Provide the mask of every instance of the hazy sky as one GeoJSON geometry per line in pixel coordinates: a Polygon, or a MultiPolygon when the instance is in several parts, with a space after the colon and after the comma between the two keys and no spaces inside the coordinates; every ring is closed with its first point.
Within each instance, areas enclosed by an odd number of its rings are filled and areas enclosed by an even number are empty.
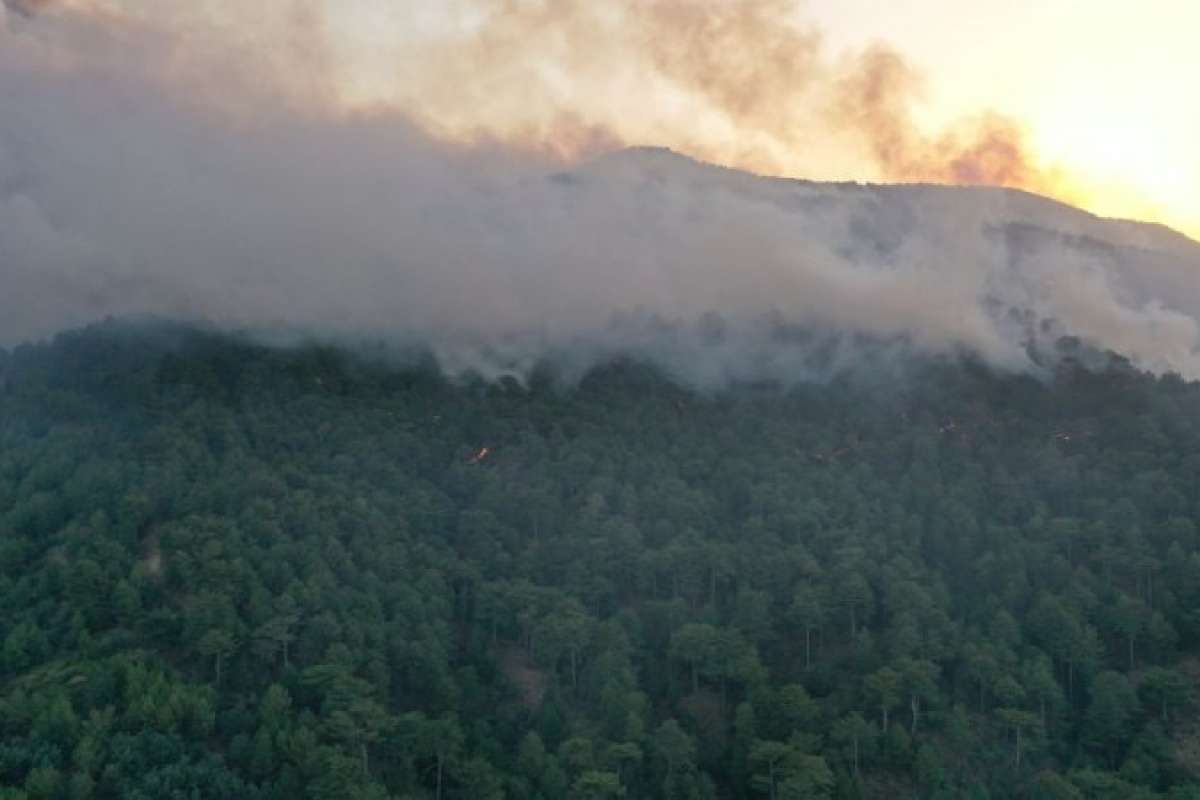
{"type": "MultiPolygon", "coordinates": [[[[791,0],[748,3],[734,0],[638,1],[609,4],[633,15],[667,7],[690,9],[693,15],[738,15],[753,7],[766,18],[820,34],[820,57],[830,68],[880,43],[896,50],[918,76],[909,109],[915,122],[932,135],[958,120],[991,110],[1010,117],[1022,127],[1031,160],[1041,168],[1065,172],[1070,178],[1032,187],[1064,196],[1102,214],[1150,218],[1200,235],[1200,104],[1199,2],[1188,0],[791,0]]],[[[587,13],[596,39],[626,35],[626,50],[574,41],[571,27],[561,26],[524,37],[529,47],[541,52],[533,83],[527,75],[509,85],[496,76],[480,75],[493,92],[481,101],[468,90],[460,107],[448,95],[434,102],[434,117],[449,128],[543,126],[545,121],[534,95],[548,93],[582,120],[616,128],[621,138],[670,145],[741,166],[822,178],[899,179],[858,154],[834,147],[822,136],[779,143],[756,140],[754,132],[699,107],[690,88],[676,93],[623,58],[648,46],[629,34],[634,28],[595,22],[604,13],[587,13]]],[[[402,98],[412,103],[424,69],[450,57],[449,52],[415,65],[429,41],[461,41],[498,7],[537,7],[538,2],[479,2],[468,0],[338,0],[339,14],[329,16],[347,95],[360,101],[402,98]]],[[[653,30],[658,41],[675,35],[682,47],[711,48],[715,42],[696,37],[686,24],[667,23],[653,30]]],[[[752,37],[722,40],[724,46],[740,48],[747,60],[761,55],[752,37]]],[[[776,89],[781,104],[793,102],[786,89],[776,89]]],[[[606,6],[560,1],[558,7],[606,6]]],[[[513,60],[497,45],[497,61],[513,60]]],[[[449,86],[438,86],[437,94],[453,94],[449,86]]]]}
{"type": "Polygon", "coordinates": [[[524,143],[569,159],[625,144],[661,144],[713,161],[764,172],[825,179],[999,183],[1033,189],[1108,215],[1159,221],[1200,237],[1200,102],[1199,2],[1192,0],[632,0],[313,0],[154,2],[123,0],[6,0],[9,4],[105,9],[167,25],[216,26],[311,95],[307,100],[357,108],[397,107],[442,137],[524,143]],[[895,57],[894,63],[871,58],[881,51],[895,57]]]}
{"type": "Polygon", "coordinates": [[[1200,4],[1191,0],[1023,0],[959,2],[948,0],[841,0],[807,5],[828,31],[832,47],[854,46],[875,37],[892,42],[928,76],[930,114],[943,119],[980,106],[992,106],[1025,122],[1039,157],[1064,164],[1085,174],[1100,188],[1088,203],[1103,213],[1137,215],[1139,202],[1156,207],[1157,216],[1197,234],[1200,230],[1200,153],[1194,145],[1200,136],[1200,51],[1196,48],[1200,22],[1200,4]]]}

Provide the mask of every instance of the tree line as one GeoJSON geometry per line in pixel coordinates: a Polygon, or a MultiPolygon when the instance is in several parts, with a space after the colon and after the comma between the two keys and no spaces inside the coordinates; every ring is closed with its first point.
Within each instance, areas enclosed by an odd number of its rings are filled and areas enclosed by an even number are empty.
{"type": "Polygon", "coordinates": [[[672,798],[1200,798],[1200,730],[1194,722],[1200,599],[1196,485],[1200,474],[1200,386],[1140,373],[1115,357],[1102,369],[1063,361],[1047,376],[1001,375],[965,360],[918,360],[886,378],[851,373],[822,383],[694,391],[635,361],[615,361],[566,386],[542,368],[527,381],[445,380],[428,357],[397,361],[326,347],[275,348],[188,327],[108,323],[0,353],[0,779],[0,798],[672,798]]]}

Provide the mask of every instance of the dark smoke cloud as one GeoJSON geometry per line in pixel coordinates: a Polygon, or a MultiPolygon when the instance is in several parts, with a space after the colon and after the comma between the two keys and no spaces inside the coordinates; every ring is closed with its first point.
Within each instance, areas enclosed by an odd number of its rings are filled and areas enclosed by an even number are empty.
{"type": "MultiPolygon", "coordinates": [[[[1107,222],[1024,193],[981,188],[835,186],[763,179],[698,163],[664,150],[629,150],[562,171],[536,146],[513,147],[501,136],[476,147],[446,144],[400,112],[331,113],[303,104],[298,86],[323,91],[319,76],[289,74],[289,82],[247,80],[263,67],[252,48],[181,27],[82,12],[55,12],[29,23],[0,20],[0,344],[9,345],[112,314],[151,314],[205,320],[270,336],[299,333],[331,338],[421,341],[433,346],[447,369],[521,374],[547,356],[581,365],[620,352],[640,354],[701,385],[765,377],[799,379],[813,372],[812,331],[822,331],[823,369],[861,357],[863,338],[906,351],[977,354],[1003,369],[1028,369],[1030,339],[1068,332],[1127,354],[1142,366],[1199,376],[1197,245],[1157,228],[1107,222]]],[[[962,148],[958,170],[1010,170],[1002,145],[962,148]]],[[[295,47],[322,55],[319,18],[284,18],[295,47]]],[[[719,43],[730,29],[701,16],[692,35],[719,43]]],[[[921,147],[901,138],[895,158],[920,164],[921,147]]],[[[584,119],[574,123],[581,138],[604,137],[584,119]]],[[[745,115],[765,113],[753,98],[742,106],[745,115]]]]}

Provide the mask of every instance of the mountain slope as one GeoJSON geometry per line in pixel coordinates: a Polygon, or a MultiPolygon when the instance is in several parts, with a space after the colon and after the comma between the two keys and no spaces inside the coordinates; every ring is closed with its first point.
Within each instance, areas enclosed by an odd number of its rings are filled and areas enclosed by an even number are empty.
{"type": "MultiPolygon", "coordinates": [[[[650,226],[661,240],[647,243],[664,261],[672,257],[676,239],[698,240],[729,258],[720,266],[738,270],[744,281],[706,296],[709,309],[720,313],[722,301],[735,308],[738,292],[757,286],[759,309],[772,308],[791,320],[886,336],[900,333],[935,349],[956,343],[1010,367],[1022,363],[1018,344],[1041,336],[1069,334],[1128,356],[1145,368],[1195,374],[1200,291],[1200,244],[1161,226],[1105,219],[1026,192],[986,187],[832,184],[758,177],[704,164],[654,148],[615,152],[557,179],[581,194],[607,194],[630,198],[624,224],[650,226]]],[[[707,276],[700,265],[687,278],[703,283],[707,276]]]]}

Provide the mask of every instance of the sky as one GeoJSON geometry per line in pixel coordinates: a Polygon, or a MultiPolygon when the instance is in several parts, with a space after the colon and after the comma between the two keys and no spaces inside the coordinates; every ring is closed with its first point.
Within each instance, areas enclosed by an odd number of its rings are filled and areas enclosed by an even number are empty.
{"type": "Polygon", "coordinates": [[[616,0],[601,3],[549,0],[282,0],[267,4],[209,0],[177,5],[125,0],[61,0],[67,5],[114,8],[129,16],[220,27],[311,94],[309,100],[357,110],[399,109],[437,135],[452,140],[516,142],[572,161],[623,145],[663,145],[713,162],[764,173],[829,180],[989,183],[1032,189],[1104,215],[1162,222],[1200,237],[1200,104],[1192,99],[1200,82],[1200,52],[1193,41],[1200,26],[1200,3],[1186,0],[616,0]],[[880,90],[886,95],[874,110],[861,111],[862,94],[880,90]]]}
{"type": "Polygon", "coordinates": [[[1189,0],[1090,0],[1011,0],[1007,2],[949,2],[945,0],[841,0],[808,6],[826,27],[833,47],[855,47],[875,37],[895,44],[928,78],[930,116],[943,122],[974,107],[993,107],[1016,118],[1027,127],[1035,154],[1048,163],[1060,163],[1095,187],[1082,198],[1094,211],[1115,216],[1146,216],[1197,234],[1200,228],[1200,153],[1194,145],[1200,135],[1200,104],[1190,101],[1200,83],[1200,53],[1195,46],[1200,24],[1200,4],[1189,0]]]}
{"type": "Polygon", "coordinates": [[[1034,190],[1108,216],[1160,222],[1200,238],[1200,105],[1193,98],[1200,83],[1200,51],[1193,40],[1200,27],[1200,4],[1191,0],[699,0],[402,0],[278,0],[268,3],[204,0],[183,4],[117,0],[6,0],[6,6],[127,17],[183,33],[181,46],[222,35],[255,62],[255,80],[288,86],[302,104],[366,112],[397,109],[438,137],[472,143],[502,142],[576,161],[624,145],[660,145],[720,164],[771,174],[833,180],[1001,184],[1034,190]]]}
{"type": "MultiPolygon", "coordinates": [[[[1190,0],[983,0],[868,0],[633,2],[611,3],[634,16],[652,17],[654,8],[684,8],[692,16],[652,27],[654,42],[639,41],[637,25],[555,25],[527,21],[520,45],[538,53],[536,68],[519,70],[502,42],[494,44],[494,76],[461,75],[464,82],[485,81],[489,92],[481,101],[467,88],[457,106],[453,87],[428,80],[425,63],[439,71],[469,50],[470,31],[498,7],[537,7],[540,3],[514,2],[347,0],[331,25],[344,74],[343,92],[355,103],[402,102],[427,109],[431,122],[459,136],[468,131],[546,127],[545,96],[580,122],[615,131],[619,140],[670,146],[725,164],[800,177],[861,180],[944,179],[944,175],[883,169],[867,154],[835,145],[836,131],[787,138],[761,135],[767,126],[716,112],[684,81],[663,80],[663,69],[646,68],[638,58],[656,49],[729,47],[741,53],[712,60],[711,66],[739,69],[759,58],[761,71],[770,72],[775,53],[762,50],[755,25],[727,38],[698,36],[688,26],[702,15],[738,17],[758,13],[767,26],[816,36],[820,68],[834,70],[876,47],[895,51],[913,71],[913,83],[906,113],[930,137],[981,114],[1002,114],[1021,134],[1028,161],[1053,178],[1014,182],[1071,201],[1101,214],[1162,222],[1200,236],[1200,104],[1192,100],[1200,83],[1200,52],[1194,42],[1200,27],[1200,4],[1190,0]]],[[[769,94],[781,107],[797,103],[797,87],[787,85],[788,69],[769,94]]],[[[803,113],[785,124],[804,127],[803,113]]],[[[576,15],[593,23],[597,14],[576,15]]],[[[748,69],[747,83],[760,76],[748,69]]]]}

